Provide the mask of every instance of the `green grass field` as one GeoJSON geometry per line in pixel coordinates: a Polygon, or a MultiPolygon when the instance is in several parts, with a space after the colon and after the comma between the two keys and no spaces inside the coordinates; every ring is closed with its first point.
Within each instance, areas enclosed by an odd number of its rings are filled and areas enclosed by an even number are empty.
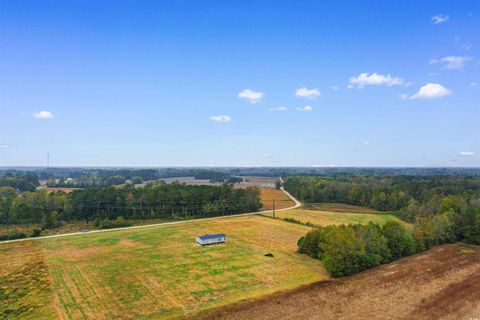
{"type": "MultiPolygon", "coordinates": [[[[382,225],[389,221],[395,221],[403,223],[400,219],[391,214],[385,213],[365,213],[365,211],[359,212],[347,212],[341,209],[333,211],[305,209],[300,208],[298,209],[276,212],[276,217],[281,219],[288,218],[292,218],[304,223],[311,223],[320,226],[325,226],[333,224],[337,225],[342,224],[355,224],[359,223],[364,224],[371,222],[382,225]]],[[[272,213],[264,214],[264,215],[272,217],[272,213]]],[[[350,209],[355,210],[355,207],[350,209]]]]}
{"type": "Polygon", "coordinates": [[[247,298],[252,298],[269,293],[328,278],[320,262],[296,253],[296,242],[309,228],[302,226],[256,216],[221,220],[203,221],[184,224],[44,240],[42,243],[53,281],[55,306],[63,317],[69,319],[159,319],[191,314],[212,307],[247,298]],[[202,247],[194,243],[194,238],[200,234],[222,232],[229,236],[228,244],[202,247]],[[274,257],[264,257],[265,253],[272,253],[274,257]]]}

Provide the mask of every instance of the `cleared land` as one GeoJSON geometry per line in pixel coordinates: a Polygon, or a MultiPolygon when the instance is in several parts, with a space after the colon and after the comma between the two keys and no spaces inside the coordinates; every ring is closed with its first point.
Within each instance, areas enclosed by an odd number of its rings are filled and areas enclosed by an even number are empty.
{"type": "MultiPolygon", "coordinates": [[[[276,213],[276,217],[281,219],[288,218],[292,218],[304,223],[311,223],[320,226],[347,224],[366,223],[373,222],[382,225],[389,221],[396,221],[403,223],[400,219],[390,214],[353,212],[333,211],[298,209],[292,210],[282,211],[276,213]]],[[[272,213],[266,213],[265,216],[272,216],[272,213]]]]}
{"type": "MultiPolygon", "coordinates": [[[[267,188],[275,188],[275,183],[278,178],[272,177],[250,176],[239,176],[245,180],[240,183],[235,183],[234,186],[236,188],[246,188],[250,187],[267,188]]],[[[175,177],[173,178],[166,178],[158,179],[168,183],[172,183],[176,182],[183,183],[190,185],[205,185],[218,186],[222,184],[218,182],[212,182],[208,179],[195,179],[195,177],[175,177]]]]}
{"type": "Polygon", "coordinates": [[[459,244],[440,246],[421,254],[401,259],[393,263],[375,268],[352,276],[330,281],[324,281],[293,290],[276,294],[254,301],[242,302],[206,313],[197,319],[401,319],[471,319],[480,317],[480,248],[459,244]]]}
{"type": "Polygon", "coordinates": [[[273,201],[275,198],[275,209],[279,209],[291,207],[295,204],[282,190],[272,189],[260,189],[260,195],[261,201],[263,205],[262,210],[273,210],[273,201]]]}
{"type": "Polygon", "coordinates": [[[366,213],[377,213],[384,214],[387,212],[383,212],[368,208],[359,206],[345,204],[337,203],[318,203],[314,204],[311,204],[305,205],[305,208],[310,209],[318,210],[335,212],[366,213]]]}
{"type": "MultiPolygon", "coordinates": [[[[23,256],[13,276],[24,279],[31,277],[31,273],[27,267],[29,259],[24,260],[25,246],[34,243],[42,247],[32,253],[32,259],[48,262],[55,303],[45,313],[57,310],[59,317],[69,319],[135,319],[139,318],[158,319],[194,314],[202,310],[291,288],[329,278],[319,261],[296,253],[296,241],[309,229],[303,226],[257,216],[247,216],[222,220],[201,221],[180,225],[174,225],[44,240],[40,242],[30,242],[14,244],[5,244],[0,247],[14,255],[23,256]],[[194,243],[194,237],[206,233],[225,232],[229,237],[227,245],[200,247],[194,243]],[[275,257],[265,257],[265,253],[272,253],[275,257]]],[[[25,283],[20,282],[9,287],[8,292],[24,289],[25,283]]],[[[6,308],[2,305],[0,315],[5,316],[6,308]]],[[[50,318],[42,315],[33,318],[50,318]]]]}

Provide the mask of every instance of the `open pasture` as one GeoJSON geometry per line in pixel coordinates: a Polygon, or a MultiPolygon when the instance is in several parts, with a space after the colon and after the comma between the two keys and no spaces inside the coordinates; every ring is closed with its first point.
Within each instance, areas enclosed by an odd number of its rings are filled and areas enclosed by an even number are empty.
{"type": "Polygon", "coordinates": [[[44,240],[42,244],[49,266],[57,309],[63,319],[139,319],[160,319],[193,314],[209,308],[248,298],[252,298],[328,278],[320,262],[296,253],[296,242],[309,228],[257,216],[247,216],[237,218],[194,222],[186,224],[164,226],[44,240]],[[195,244],[194,238],[205,233],[226,233],[228,237],[227,244],[204,247],[195,244]],[[275,257],[265,257],[265,253],[272,253],[275,257]]]}
{"type": "Polygon", "coordinates": [[[263,205],[262,210],[273,210],[273,201],[275,198],[275,209],[279,209],[291,207],[295,204],[282,190],[272,189],[260,189],[260,198],[263,205]]]}
{"type": "Polygon", "coordinates": [[[52,298],[49,275],[47,266],[44,257],[42,248],[39,241],[28,241],[1,245],[0,246],[0,319],[51,319],[55,318],[55,311],[52,307],[52,298]]]}
{"type": "MultiPolygon", "coordinates": [[[[318,210],[310,210],[301,208],[299,209],[288,210],[275,213],[276,217],[281,219],[288,218],[292,218],[304,223],[311,223],[320,226],[347,224],[355,224],[359,223],[363,224],[371,222],[380,224],[381,225],[389,221],[396,221],[403,223],[402,221],[393,215],[389,214],[372,213],[342,212],[318,210]]],[[[266,213],[267,216],[272,216],[272,213],[266,213]]]]}

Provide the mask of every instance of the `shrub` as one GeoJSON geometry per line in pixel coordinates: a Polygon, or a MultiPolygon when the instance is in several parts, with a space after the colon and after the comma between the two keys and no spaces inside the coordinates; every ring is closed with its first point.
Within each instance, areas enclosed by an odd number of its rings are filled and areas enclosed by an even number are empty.
{"type": "Polygon", "coordinates": [[[34,229],[31,235],[33,237],[39,237],[41,234],[42,230],[40,229],[34,229]]]}

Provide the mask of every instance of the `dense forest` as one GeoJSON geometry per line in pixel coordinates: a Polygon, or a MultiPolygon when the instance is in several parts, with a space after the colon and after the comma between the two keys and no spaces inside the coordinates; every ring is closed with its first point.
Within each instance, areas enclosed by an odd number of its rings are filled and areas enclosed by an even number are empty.
{"type": "Polygon", "coordinates": [[[404,176],[400,175],[388,176],[342,175],[330,177],[303,176],[289,177],[285,183],[286,189],[299,200],[305,203],[336,202],[362,206],[384,211],[392,211],[401,218],[409,222],[413,222],[417,216],[428,216],[438,213],[443,199],[448,196],[456,203],[458,211],[463,212],[469,207],[480,207],[480,177],[476,176],[454,175],[445,176],[441,175],[427,176],[404,176]]]}
{"type": "Polygon", "coordinates": [[[286,182],[286,187],[293,195],[306,202],[338,202],[364,206],[379,210],[390,211],[411,224],[402,224],[395,222],[389,222],[382,227],[373,224],[365,225],[331,226],[312,230],[298,241],[298,251],[321,260],[326,269],[334,276],[343,276],[425,250],[442,243],[462,242],[480,245],[480,178],[473,176],[402,176],[353,176],[336,179],[329,177],[291,177],[286,182]]]}
{"type": "Polygon", "coordinates": [[[0,187],[0,224],[4,225],[15,224],[26,224],[31,223],[40,225],[44,228],[54,228],[63,223],[74,220],[85,220],[89,222],[95,220],[97,225],[119,219],[165,219],[174,220],[179,219],[217,216],[256,211],[261,207],[258,189],[251,188],[245,189],[235,189],[231,184],[224,184],[220,186],[191,186],[177,183],[167,184],[160,182],[148,184],[140,189],[129,186],[121,188],[110,187],[106,188],[76,190],[67,194],[61,191],[51,192],[44,190],[31,192],[17,193],[13,187],[0,187]]]}

